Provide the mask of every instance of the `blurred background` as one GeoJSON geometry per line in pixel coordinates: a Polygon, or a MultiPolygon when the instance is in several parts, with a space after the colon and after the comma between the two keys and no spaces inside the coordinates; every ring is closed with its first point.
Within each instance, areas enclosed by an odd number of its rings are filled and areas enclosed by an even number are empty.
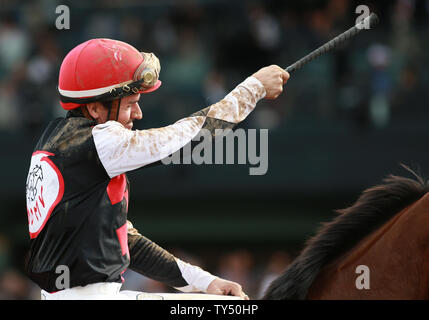
{"type": "MultiPolygon", "coordinates": [[[[221,99],[240,82],[263,66],[275,64],[285,67],[353,25],[359,15],[354,12],[358,5],[367,5],[382,21],[373,31],[363,33],[335,51],[312,62],[293,74],[280,98],[274,101],[263,100],[241,126],[247,129],[269,129],[269,166],[266,175],[249,176],[249,165],[173,165],[148,168],[130,173],[131,187],[129,218],[140,232],[181,258],[225,278],[239,282],[251,298],[258,298],[266,285],[290,263],[323,221],[330,221],[335,215],[334,210],[350,206],[364,189],[379,183],[389,174],[408,174],[398,165],[403,162],[424,174],[429,172],[429,154],[425,148],[429,131],[429,67],[429,0],[354,1],[348,0],[252,1],[172,0],[16,1],[2,0],[0,8],[0,160],[1,172],[0,197],[2,205],[0,220],[0,299],[38,299],[41,291],[24,275],[23,264],[29,240],[25,202],[25,184],[31,153],[43,129],[51,119],[65,114],[59,105],[56,88],[59,67],[64,56],[75,46],[91,38],[111,38],[128,42],[142,51],[153,52],[160,58],[162,87],[155,93],[146,95],[140,101],[144,119],[135,125],[141,129],[167,125],[221,99]],[[70,29],[58,30],[55,26],[57,5],[67,5],[70,10],[70,29]]],[[[172,290],[127,270],[124,288],[152,292],[172,290]]]]}

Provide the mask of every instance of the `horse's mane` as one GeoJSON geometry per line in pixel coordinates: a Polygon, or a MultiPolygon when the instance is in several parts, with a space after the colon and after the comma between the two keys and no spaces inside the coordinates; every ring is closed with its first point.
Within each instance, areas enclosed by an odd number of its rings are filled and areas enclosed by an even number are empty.
{"type": "Polygon", "coordinates": [[[419,175],[406,166],[401,165],[414,175],[414,179],[391,175],[384,179],[382,184],[366,189],[352,206],[341,210],[335,210],[339,215],[329,223],[322,224],[315,236],[307,241],[306,246],[300,254],[288,267],[283,274],[271,283],[262,299],[284,300],[289,299],[305,299],[310,287],[320,271],[323,267],[350,249],[362,239],[410,204],[416,201],[429,191],[429,184],[419,175]]]}

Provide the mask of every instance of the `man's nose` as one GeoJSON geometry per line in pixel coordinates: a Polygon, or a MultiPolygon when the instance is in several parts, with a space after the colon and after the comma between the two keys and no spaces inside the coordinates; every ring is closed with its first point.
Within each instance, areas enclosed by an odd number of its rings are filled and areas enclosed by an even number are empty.
{"type": "Polygon", "coordinates": [[[133,111],[134,116],[134,120],[135,119],[139,120],[142,119],[142,112],[139,106],[139,104],[136,104],[136,105],[133,111]]]}

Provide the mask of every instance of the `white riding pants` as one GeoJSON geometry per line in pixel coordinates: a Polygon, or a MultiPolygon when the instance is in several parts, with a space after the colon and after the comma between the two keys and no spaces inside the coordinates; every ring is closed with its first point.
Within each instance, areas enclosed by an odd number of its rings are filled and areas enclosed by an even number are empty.
{"type": "Polygon", "coordinates": [[[112,282],[108,283],[96,283],[87,285],[83,287],[80,286],[62,290],[54,293],[49,293],[44,290],[41,290],[41,299],[44,300],[243,300],[240,297],[232,296],[217,295],[196,293],[148,293],[128,290],[120,291],[122,283],[115,283],[112,282]]]}

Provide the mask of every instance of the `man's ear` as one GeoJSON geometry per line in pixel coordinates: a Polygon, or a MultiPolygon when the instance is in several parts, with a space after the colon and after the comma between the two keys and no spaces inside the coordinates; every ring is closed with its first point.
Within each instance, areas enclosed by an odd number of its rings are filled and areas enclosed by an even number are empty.
{"type": "Polygon", "coordinates": [[[104,110],[104,106],[99,102],[94,102],[86,104],[86,107],[90,116],[97,122],[104,120],[102,118],[104,110]]]}

